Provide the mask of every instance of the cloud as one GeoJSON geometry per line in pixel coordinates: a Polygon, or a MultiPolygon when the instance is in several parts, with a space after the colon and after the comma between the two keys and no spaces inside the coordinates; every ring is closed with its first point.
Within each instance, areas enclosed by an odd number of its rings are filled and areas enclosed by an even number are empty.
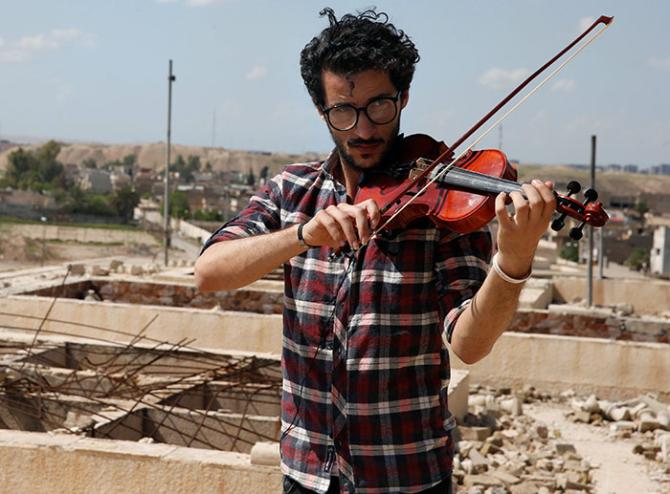
{"type": "Polygon", "coordinates": [[[553,84],[551,88],[552,91],[561,91],[570,92],[574,90],[576,86],[576,82],[572,79],[560,79],[553,84]]]}
{"type": "Polygon", "coordinates": [[[665,58],[652,57],[648,59],[648,65],[653,68],[663,70],[670,70],[670,57],[665,58]]]}
{"type": "Polygon", "coordinates": [[[0,38],[0,63],[17,63],[26,61],[36,54],[57,50],[67,45],[94,46],[94,37],[79,30],[72,28],[66,29],[54,29],[46,33],[22,36],[16,40],[7,42],[0,38]]]}
{"type": "Polygon", "coordinates": [[[250,80],[259,80],[265,78],[269,72],[266,66],[256,65],[249,71],[245,75],[245,79],[250,80]]]}
{"type": "Polygon", "coordinates": [[[495,67],[488,70],[488,71],[478,78],[478,81],[481,85],[495,89],[503,89],[511,87],[526,78],[532,72],[526,68],[509,69],[495,68],[495,67]]]}
{"type": "Polygon", "coordinates": [[[578,24],[578,28],[579,34],[583,32],[587,29],[596,21],[595,17],[590,16],[588,17],[583,17],[579,19],[578,24]]]}

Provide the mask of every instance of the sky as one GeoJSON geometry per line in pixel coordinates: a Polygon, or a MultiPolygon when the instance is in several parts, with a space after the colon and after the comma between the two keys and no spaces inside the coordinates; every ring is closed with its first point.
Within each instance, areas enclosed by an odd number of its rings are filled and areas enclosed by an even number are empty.
{"type": "MultiPolygon", "coordinates": [[[[169,59],[173,60],[176,81],[173,86],[172,143],[294,153],[330,151],[333,142],[309,98],[299,74],[299,53],[306,43],[328,24],[317,12],[329,3],[302,0],[73,0],[0,0],[0,138],[45,139],[110,143],[158,142],[166,139],[169,59]]],[[[338,16],[374,5],[415,42],[421,56],[410,91],[410,100],[402,115],[401,129],[405,134],[424,133],[449,143],[455,141],[528,74],[543,64],[600,15],[615,16],[614,24],[477,146],[501,147],[508,157],[526,163],[589,163],[591,135],[598,135],[597,163],[652,165],[670,162],[670,33],[667,28],[670,2],[663,0],[575,0],[381,1],[366,3],[346,0],[330,3],[338,16]]]]}

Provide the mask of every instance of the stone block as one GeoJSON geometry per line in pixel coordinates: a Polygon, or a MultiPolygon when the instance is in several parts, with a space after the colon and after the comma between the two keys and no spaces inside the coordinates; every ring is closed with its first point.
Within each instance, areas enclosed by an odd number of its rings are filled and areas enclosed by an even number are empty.
{"type": "Polygon", "coordinates": [[[458,422],[462,422],[464,417],[468,411],[469,379],[469,371],[463,370],[451,369],[451,376],[448,387],[448,401],[449,409],[458,422]]]}
{"type": "Polygon", "coordinates": [[[71,264],[69,265],[70,275],[73,276],[84,276],[86,272],[85,266],[86,265],[77,263],[78,264],[71,264]]]}
{"type": "Polygon", "coordinates": [[[502,486],[503,482],[499,479],[489,475],[479,474],[471,475],[465,477],[464,482],[465,487],[477,486],[476,485],[489,487],[490,486],[502,486]]]}
{"type": "Polygon", "coordinates": [[[91,268],[91,276],[109,276],[110,273],[109,269],[104,268],[98,265],[93,265],[91,268]]]}
{"type": "Polygon", "coordinates": [[[643,412],[639,414],[638,425],[638,430],[641,432],[653,431],[659,429],[663,429],[663,427],[660,423],[656,418],[654,414],[650,412],[643,412]]]}
{"type": "Polygon", "coordinates": [[[556,453],[560,455],[564,455],[568,453],[576,453],[576,449],[575,449],[574,445],[573,445],[569,443],[556,443],[555,446],[556,453]]]}
{"type": "Polygon", "coordinates": [[[503,481],[507,485],[512,485],[520,483],[521,479],[509,473],[502,470],[493,470],[488,472],[488,475],[499,479],[503,481]]]}
{"type": "Polygon", "coordinates": [[[615,421],[627,421],[631,419],[630,409],[626,407],[617,407],[609,410],[608,417],[615,421]]]}
{"type": "Polygon", "coordinates": [[[536,494],[541,491],[538,490],[538,485],[532,482],[528,481],[524,481],[518,484],[510,486],[510,494],[536,494]]]}
{"type": "Polygon", "coordinates": [[[636,423],[631,421],[618,421],[610,424],[610,431],[615,433],[622,432],[630,432],[634,431],[637,427],[636,423]]]}
{"type": "Polygon", "coordinates": [[[572,417],[575,422],[590,423],[592,414],[590,412],[583,410],[577,410],[572,413],[572,417]]]}
{"type": "Polygon", "coordinates": [[[280,464],[280,451],[278,442],[256,442],[252,448],[250,453],[251,463],[256,465],[279,466],[280,464]]]}
{"type": "Polygon", "coordinates": [[[501,400],[499,404],[501,409],[506,412],[513,416],[518,416],[523,414],[522,406],[521,401],[517,396],[507,399],[501,400]]]}
{"type": "Polygon", "coordinates": [[[471,427],[459,426],[458,430],[462,439],[470,441],[483,441],[491,435],[491,429],[487,427],[471,427]]]}
{"type": "Polygon", "coordinates": [[[109,266],[109,270],[113,272],[117,272],[120,267],[123,266],[123,261],[117,259],[113,259],[112,261],[111,259],[109,266]]]}
{"type": "Polygon", "coordinates": [[[670,434],[665,434],[657,438],[657,442],[661,448],[660,457],[660,461],[666,463],[670,463],[670,434]]]}

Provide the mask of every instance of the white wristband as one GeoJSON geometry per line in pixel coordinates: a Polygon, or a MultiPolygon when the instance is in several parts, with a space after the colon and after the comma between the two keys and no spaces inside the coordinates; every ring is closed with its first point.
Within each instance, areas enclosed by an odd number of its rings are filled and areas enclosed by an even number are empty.
{"type": "Polygon", "coordinates": [[[515,278],[511,277],[503,271],[498,262],[498,252],[496,252],[492,259],[491,263],[494,270],[499,277],[503,280],[509,283],[514,284],[521,284],[526,282],[530,278],[532,273],[532,268],[525,277],[521,278],[515,278]]]}

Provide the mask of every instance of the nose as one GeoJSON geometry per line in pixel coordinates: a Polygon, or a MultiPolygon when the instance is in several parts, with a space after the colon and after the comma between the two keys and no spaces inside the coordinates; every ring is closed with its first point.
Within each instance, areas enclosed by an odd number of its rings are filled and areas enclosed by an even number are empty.
{"type": "Polygon", "coordinates": [[[365,112],[360,113],[357,125],[355,129],[358,136],[363,139],[368,139],[374,136],[376,132],[376,125],[370,121],[365,112]]]}

